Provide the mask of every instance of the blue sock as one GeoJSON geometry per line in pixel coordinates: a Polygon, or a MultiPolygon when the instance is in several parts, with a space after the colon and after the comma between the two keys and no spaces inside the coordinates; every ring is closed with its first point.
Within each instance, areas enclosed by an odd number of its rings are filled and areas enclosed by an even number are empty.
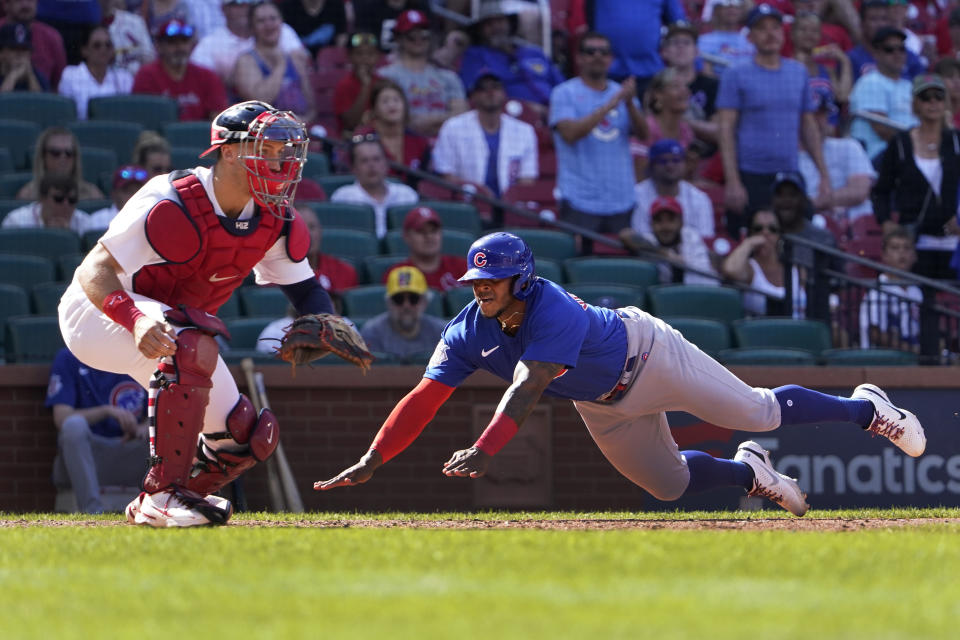
{"type": "Polygon", "coordinates": [[[729,459],[716,458],[704,452],[693,450],[687,450],[679,452],[685,457],[690,475],[689,483],[683,495],[691,495],[715,488],[726,487],[741,487],[749,491],[752,487],[754,475],[752,470],[747,464],[729,459]]]}
{"type": "Polygon", "coordinates": [[[781,408],[781,425],[792,425],[825,422],[851,422],[866,428],[873,421],[874,407],[868,400],[839,397],[825,394],[795,385],[787,385],[773,389],[781,408]]]}

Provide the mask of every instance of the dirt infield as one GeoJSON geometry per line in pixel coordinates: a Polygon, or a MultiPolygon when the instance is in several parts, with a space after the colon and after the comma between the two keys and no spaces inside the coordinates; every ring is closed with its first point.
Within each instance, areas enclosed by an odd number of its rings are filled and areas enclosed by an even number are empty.
{"type": "MultiPolygon", "coordinates": [[[[960,518],[738,518],[686,520],[666,519],[523,519],[512,520],[462,519],[415,520],[409,519],[301,519],[272,520],[240,517],[232,520],[227,526],[249,528],[307,528],[311,529],[386,528],[473,530],[512,529],[569,530],[732,530],[755,531],[777,530],[788,531],[861,531],[859,530],[960,524],[960,518]]],[[[50,519],[42,520],[8,518],[0,521],[0,529],[32,527],[50,528],[65,527],[103,527],[128,526],[124,519],[105,520],[50,519]]]]}

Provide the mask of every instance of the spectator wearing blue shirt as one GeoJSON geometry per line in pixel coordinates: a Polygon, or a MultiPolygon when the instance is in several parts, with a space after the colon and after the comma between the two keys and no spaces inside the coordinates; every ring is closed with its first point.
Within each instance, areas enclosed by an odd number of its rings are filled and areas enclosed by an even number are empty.
{"type": "Polygon", "coordinates": [[[744,221],[743,214],[748,205],[753,209],[768,206],[776,174],[781,171],[797,171],[800,138],[821,176],[816,202],[818,209],[831,206],[832,196],[830,178],[823,158],[820,134],[813,113],[815,107],[809,88],[807,72],[798,61],[781,58],[780,52],[784,41],[781,13],[769,5],[761,4],[750,12],[747,21],[750,39],[758,51],[753,59],[728,69],[721,78],[717,102],[719,117],[719,141],[725,177],[725,199],[728,231],[738,238],[744,221]]]}
{"type": "MultiPolygon", "coordinates": [[[[854,82],[864,75],[877,68],[877,56],[882,54],[875,42],[877,31],[895,26],[889,0],[865,0],[860,6],[860,13],[862,29],[862,43],[847,52],[851,62],[854,82]]],[[[902,77],[909,80],[926,70],[926,66],[916,54],[910,51],[906,51],[906,64],[901,71],[902,77]]]]}
{"type": "Polygon", "coordinates": [[[129,376],[98,370],[83,364],[68,349],[62,348],[56,356],[52,368],[45,405],[53,410],[53,419],[58,431],[58,455],[54,464],[53,481],[59,487],[73,486],[79,510],[86,513],[100,513],[104,511],[100,488],[107,485],[138,486],[149,467],[149,451],[145,418],[147,394],[145,390],[129,376]]]}
{"type": "Polygon", "coordinates": [[[499,2],[482,3],[480,18],[471,28],[475,44],[465,51],[461,62],[460,73],[465,87],[472,87],[481,71],[493,71],[502,81],[507,97],[545,106],[549,103],[550,94],[553,88],[564,81],[564,77],[541,50],[535,47],[518,45],[513,41],[516,30],[516,16],[507,14],[499,2]]]}
{"type": "Polygon", "coordinates": [[[705,69],[711,70],[718,79],[725,69],[752,58],[755,53],[755,48],[741,31],[746,12],[744,0],[718,0],[713,6],[710,20],[711,30],[699,38],[698,49],[705,62],[705,69]]]}
{"type": "MultiPolygon", "coordinates": [[[[606,78],[612,61],[612,51],[609,37],[590,31],[581,38],[578,56],[579,76],[557,86],[551,94],[549,123],[554,132],[558,171],[557,186],[561,194],[560,217],[566,221],[599,233],[616,233],[629,224],[634,203],[633,188],[635,182],[629,144],[630,132],[642,139],[647,137],[647,123],[636,99],[637,83],[632,77],[620,84],[606,78]]],[[[592,242],[583,237],[581,248],[584,254],[592,252],[592,242]]]]}

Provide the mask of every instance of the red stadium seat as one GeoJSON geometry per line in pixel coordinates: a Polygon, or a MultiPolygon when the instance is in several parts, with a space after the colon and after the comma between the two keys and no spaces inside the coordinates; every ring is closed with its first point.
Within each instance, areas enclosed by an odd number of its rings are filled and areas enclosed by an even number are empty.
{"type": "MultiPolygon", "coordinates": [[[[529,184],[516,184],[510,187],[503,195],[503,201],[519,205],[537,214],[545,210],[551,211],[556,215],[559,209],[554,193],[555,182],[551,180],[545,180],[541,179],[529,184]]],[[[539,221],[531,219],[506,211],[504,215],[504,225],[509,227],[516,226],[542,226],[539,221]]]]}
{"type": "Polygon", "coordinates": [[[883,233],[882,227],[878,223],[876,219],[873,215],[867,215],[856,218],[850,225],[851,234],[854,239],[871,236],[882,237],[883,233]]]}
{"type": "Polygon", "coordinates": [[[555,178],[557,174],[557,160],[556,153],[551,149],[548,151],[542,151],[539,155],[539,174],[541,179],[551,178],[555,178]]]}

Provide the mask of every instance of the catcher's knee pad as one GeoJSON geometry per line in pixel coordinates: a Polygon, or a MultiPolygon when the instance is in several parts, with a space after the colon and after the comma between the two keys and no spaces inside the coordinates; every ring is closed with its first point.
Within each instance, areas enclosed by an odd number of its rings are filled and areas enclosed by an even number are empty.
{"type": "Polygon", "coordinates": [[[197,449],[196,456],[197,460],[186,486],[190,490],[207,495],[216,491],[238,477],[258,462],[262,462],[271,456],[279,443],[279,427],[275,415],[268,409],[263,409],[258,416],[251,402],[245,395],[241,394],[240,398],[227,417],[225,432],[203,434],[197,449]],[[247,446],[244,451],[231,451],[211,448],[205,441],[231,439],[238,444],[247,446]]]}
{"type": "Polygon", "coordinates": [[[177,350],[170,365],[162,361],[151,382],[153,401],[153,417],[155,432],[150,469],[143,483],[144,490],[153,493],[175,485],[185,485],[189,477],[199,434],[202,429],[212,383],[212,375],[217,365],[219,352],[218,345],[210,333],[191,327],[180,332],[177,338],[177,350]]]}

